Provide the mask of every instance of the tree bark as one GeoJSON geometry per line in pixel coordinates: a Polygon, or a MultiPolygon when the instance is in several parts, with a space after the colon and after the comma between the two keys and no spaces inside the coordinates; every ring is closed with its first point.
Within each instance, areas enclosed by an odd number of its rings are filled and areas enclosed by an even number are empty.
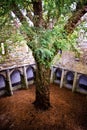
{"type": "Polygon", "coordinates": [[[40,109],[44,110],[48,109],[51,105],[50,104],[50,88],[49,90],[50,84],[50,71],[49,67],[48,70],[45,66],[38,63],[37,63],[36,78],[36,84],[35,82],[36,90],[36,98],[34,103],[35,107],[40,109]]]}
{"type": "MultiPolygon", "coordinates": [[[[45,110],[49,108],[50,106],[50,93],[49,89],[50,79],[50,69],[47,69],[43,64],[42,66],[39,62],[38,64],[38,60],[36,56],[34,56],[36,61],[37,68],[36,75],[36,85],[35,83],[36,87],[36,98],[34,104],[36,108],[39,108],[44,110],[45,108],[45,110]]],[[[32,0],[34,13],[34,26],[37,27],[42,27],[43,25],[42,10],[42,0],[32,0]]]]}
{"type": "Polygon", "coordinates": [[[37,1],[33,0],[32,1],[34,14],[34,26],[37,27],[42,27],[42,0],[35,0],[37,1]]]}

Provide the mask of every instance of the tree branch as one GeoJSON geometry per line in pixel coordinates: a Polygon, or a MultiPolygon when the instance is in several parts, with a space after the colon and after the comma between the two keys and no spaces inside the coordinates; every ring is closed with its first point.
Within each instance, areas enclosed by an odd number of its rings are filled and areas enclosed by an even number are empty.
{"type": "Polygon", "coordinates": [[[82,6],[78,4],[77,7],[76,11],[75,11],[71,17],[69,19],[66,25],[64,26],[66,27],[64,27],[68,34],[73,32],[78,22],[81,18],[87,11],[87,6],[83,5],[85,6],[81,7],[82,6]]]}
{"type": "Polygon", "coordinates": [[[19,17],[20,22],[23,23],[23,21],[26,21],[26,18],[25,18],[20,10],[21,9],[17,6],[19,5],[16,5],[15,1],[13,4],[12,2],[11,9],[17,17],[18,19],[19,17]]]}

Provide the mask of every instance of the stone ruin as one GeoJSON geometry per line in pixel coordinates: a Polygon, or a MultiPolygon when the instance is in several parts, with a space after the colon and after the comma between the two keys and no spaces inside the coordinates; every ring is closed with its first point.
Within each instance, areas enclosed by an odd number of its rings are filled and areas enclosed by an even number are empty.
{"type": "MultiPolygon", "coordinates": [[[[18,89],[24,87],[21,85],[20,87],[20,84],[22,84],[26,87],[24,88],[28,88],[28,84],[34,82],[35,74],[35,72],[34,74],[36,68],[35,63],[35,61],[32,55],[32,53],[31,51],[26,44],[25,41],[20,42],[20,44],[14,43],[10,42],[12,41],[7,41],[8,45],[7,48],[8,52],[6,56],[5,55],[5,51],[3,46],[3,42],[1,45],[2,49],[2,55],[0,55],[0,59],[2,59],[0,62],[0,95],[2,95],[5,93],[9,93],[9,95],[13,95],[13,90],[18,89]],[[17,87],[13,87],[17,85],[19,86],[17,87]]],[[[78,43],[78,47],[82,53],[81,54],[79,59],[77,60],[74,53],[73,52],[65,51],[62,52],[61,56],[60,58],[60,54],[55,57],[54,62],[52,65],[51,70],[51,82],[59,84],[60,88],[61,88],[64,86],[70,89],[74,92],[80,92],[86,94],[87,94],[87,32],[86,32],[83,30],[82,29],[79,33],[78,43]]]]}
{"type": "Polygon", "coordinates": [[[81,30],[79,34],[78,42],[79,44],[78,45],[78,49],[79,47],[82,53],[80,57],[80,61],[81,60],[83,64],[87,64],[87,32],[86,32],[83,30],[81,30]]]}
{"type": "MultiPolygon", "coordinates": [[[[82,93],[87,94],[87,32],[83,31],[85,30],[80,30],[78,37],[77,43],[78,41],[77,48],[80,50],[81,54],[80,52],[80,57],[78,58],[75,57],[75,53],[73,52],[67,51],[63,51],[61,55],[59,54],[56,56],[53,62],[51,69],[51,81],[52,83],[56,83],[59,84],[60,88],[64,87],[63,86],[68,88],[72,90],[74,92],[78,92],[82,93]]],[[[81,21],[86,20],[87,20],[87,14],[85,14],[85,16],[81,18],[81,21]]]]}
{"type": "MultiPolygon", "coordinates": [[[[7,50],[6,54],[2,54],[0,55],[0,59],[2,59],[2,61],[0,61],[1,62],[0,65],[0,69],[2,69],[4,67],[8,67],[17,65],[30,64],[35,64],[35,61],[33,57],[32,52],[28,46],[27,47],[26,41],[22,41],[19,43],[14,43],[11,41],[7,40],[6,42],[7,46],[6,50],[7,50]]],[[[6,53],[4,52],[3,52],[1,53],[6,53]]]]}
{"type": "Polygon", "coordinates": [[[87,14],[86,12],[84,16],[83,14],[83,18],[82,16],[79,22],[80,25],[81,22],[85,22],[84,26],[85,30],[83,29],[81,29],[79,33],[77,43],[78,41],[78,49],[79,47],[82,53],[80,57],[80,61],[81,60],[83,64],[87,64],[87,30],[86,32],[87,28],[87,14]]]}
{"type": "Polygon", "coordinates": [[[65,51],[63,52],[62,53],[62,54],[60,58],[58,58],[58,55],[56,56],[57,58],[54,58],[57,60],[53,63],[55,64],[52,64],[51,69],[51,81],[52,83],[56,83],[59,84],[60,88],[62,88],[64,86],[70,89],[72,89],[73,93],[74,91],[79,92],[86,94],[87,94],[87,67],[86,60],[84,63],[83,61],[82,57],[83,58],[82,56],[81,59],[77,60],[75,57],[75,54],[73,52],[65,51]]]}
{"type": "MultiPolygon", "coordinates": [[[[5,56],[5,52],[4,48],[3,48],[3,52],[0,56],[0,57],[4,60],[0,62],[0,95],[4,95],[5,94],[9,95],[13,95],[14,90],[21,89],[28,89],[29,85],[29,84],[33,84],[34,82],[35,76],[35,72],[36,68],[35,61],[33,57],[32,52],[28,47],[25,41],[23,41],[19,43],[12,43],[11,41],[7,41],[8,44],[7,49],[8,52],[7,52],[5,56]]],[[[3,47],[3,43],[2,46],[3,47]]]]}

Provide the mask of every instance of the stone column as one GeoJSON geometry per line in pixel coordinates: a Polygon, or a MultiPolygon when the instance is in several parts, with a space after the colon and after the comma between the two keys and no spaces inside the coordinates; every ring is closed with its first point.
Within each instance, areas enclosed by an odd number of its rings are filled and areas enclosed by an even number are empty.
{"type": "Polygon", "coordinates": [[[51,74],[50,79],[50,83],[53,83],[54,79],[54,67],[52,65],[51,70],[51,74]]]}
{"type": "Polygon", "coordinates": [[[9,70],[6,70],[7,74],[7,83],[8,87],[7,85],[8,89],[8,92],[11,97],[13,94],[12,86],[10,76],[9,70]]]}
{"type": "Polygon", "coordinates": [[[65,73],[64,69],[62,69],[62,73],[61,77],[60,88],[64,87],[63,86],[64,74],[65,73]]]}
{"type": "Polygon", "coordinates": [[[74,92],[76,87],[77,76],[77,72],[75,72],[74,76],[73,87],[72,88],[72,92],[74,92]]]}
{"type": "Polygon", "coordinates": [[[25,88],[28,89],[28,84],[26,71],[26,67],[24,66],[23,65],[23,70],[24,80],[25,88]]]}
{"type": "Polygon", "coordinates": [[[5,53],[4,43],[1,43],[2,54],[4,55],[5,53]]]}

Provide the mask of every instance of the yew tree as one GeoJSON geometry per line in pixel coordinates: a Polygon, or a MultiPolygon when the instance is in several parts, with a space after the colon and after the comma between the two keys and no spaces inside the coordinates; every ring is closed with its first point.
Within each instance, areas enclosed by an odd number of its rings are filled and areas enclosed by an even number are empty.
{"type": "MultiPolygon", "coordinates": [[[[26,36],[27,43],[28,45],[31,49],[36,62],[36,68],[37,66],[36,73],[36,78],[35,82],[36,90],[36,97],[34,103],[35,107],[42,109],[47,109],[51,106],[50,101],[50,68],[51,62],[60,47],[57,44],[59,34],[55,30],[55,25],[57,25],[58,19],[61,13],[65,15],[70,9],[70,5],[74,3],[72,2],[76,2],[76,5],[78,5],[78,3],[80,3],[80,7],[81,9],[86,8],[86,0],[84,2],[81,0],[74,0],[76,1],[70,0],[48,0],[50,1],[44,0],[11,0],[5,1],[7,0],[1,0],[0,5],[0,14],[5,16],[7,18],[9,15],[11,18],[11,11],[15,14],[16,18],[18,18],[20,21],[22,25],[22,30],[26,36]],[[27,17],[33,23],[33,27],[30,27],[28,22],[27,17]],[[25,9],[27,13],[26,14],[27,18],[24,16],[21,10],[22,10],[25,9]]],[[[69,23],[67,23],[65,27],[66,30],[69,30],[69,23]]],[[[65,31],[60,31],[64,38],[65,36],[65,31]]],[[[77,23],[77,18],[76,16],[75,22],[72,20],[70,20],[74,22],[72,23],[77,23]]],[[[76,10],[75,10],[77,13],[77,8],[78,6],[76,6],[76,10]]],[[[70,26],[72,26],[71,23],[70,26]]],[[[5,19],[3,22],[4,23],[5,19]]]]}

